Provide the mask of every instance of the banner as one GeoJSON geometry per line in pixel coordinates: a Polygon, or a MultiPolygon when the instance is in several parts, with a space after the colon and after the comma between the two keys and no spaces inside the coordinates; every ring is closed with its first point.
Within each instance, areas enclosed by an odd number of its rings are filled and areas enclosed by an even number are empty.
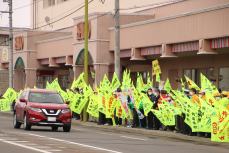
{"type": "Polygon", "coordinates": [[[11,102],[7,99],[0,99],[0,111],[6,112],[11,110],[11,102]]]}
{"type": "Polygon", "coordinates": [[[152,60],[152,65],[153,75],[161,74],[161,70],[158,60],[154,60],[153,62],[152,60]]]}
{"type": "Polygon", "coordinates": [[[4,93],[2,97],[8,100],[10,101],[8,102],[12,102],[15,101],[18,95],[16,91],[12,88],[8,88],[5,93],[4,93]]]}
{"type": "Polygon", "coordinates": [[[91,96],[90,97],[89,104],[87,108],[87,112],[92,116],[98,118],[99,116],[98,100],[98,96],[94,94],[91,96]]]}

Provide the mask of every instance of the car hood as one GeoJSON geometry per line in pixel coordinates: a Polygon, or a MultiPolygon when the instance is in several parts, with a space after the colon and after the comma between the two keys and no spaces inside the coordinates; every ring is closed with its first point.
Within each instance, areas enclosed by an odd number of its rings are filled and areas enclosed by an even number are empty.
{"type": "Polygon", "coordinates": [[[68,105],[66,104],[62,104],[48,103],[41,103],[29,102],[27,105],[27,106],[36,108],[47,109],[64,109],[68,108],[68,105]]]}

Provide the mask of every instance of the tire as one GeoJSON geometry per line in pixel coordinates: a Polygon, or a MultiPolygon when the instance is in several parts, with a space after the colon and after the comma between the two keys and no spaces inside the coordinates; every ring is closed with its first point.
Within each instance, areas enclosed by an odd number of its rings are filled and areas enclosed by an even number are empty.
{"type": "Polygon", "coordinates": [[[19,122],[18,122],[17,118],[16,113],[14,113],[13,120],[13,126],[15,129],[19,129],[21,127],[21,123],[19,122]]]}
{"type": "Polygon", "coordinates": [[[53,126],[51,127],[53,132],[59,131],[58,130],[58,126],[53,126]]]}
{"type": "Polygon", "coordinates": [[[24,119],[24,130],[31,130],[31,126],[28,122],[27,120],[27,116],[25,114],[24,119]]]}
{"type": "Polygon", "coordinates": [[[71,130],[71,125],[64,125],[63,127],[63,131],[66,132],[70,132],[71,130]]]}

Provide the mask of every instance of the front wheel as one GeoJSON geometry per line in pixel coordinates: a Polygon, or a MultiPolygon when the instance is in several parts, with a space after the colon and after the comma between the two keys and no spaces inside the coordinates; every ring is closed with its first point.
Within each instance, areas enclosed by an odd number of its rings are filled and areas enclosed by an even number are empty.
{"type": "Polygon", "coordinates": [[[15,129],[19,129],[21,127],[21,123],[19,121],[18,123],[17,117],[15,112],[13,119],[13,125],[15,129]]]}
{"type": "Polygon", "coordinates": [[[66,132],[70,132],[71,128],[71,125],[64,125],[63,127],[63,131],[66,132]]]}
{"type": "Polygon", "coordinates": [[[31,130],[31,126],[28,122],[27,120],[27,116],[25,114],[24,121],[24,130],[31,130]]]}

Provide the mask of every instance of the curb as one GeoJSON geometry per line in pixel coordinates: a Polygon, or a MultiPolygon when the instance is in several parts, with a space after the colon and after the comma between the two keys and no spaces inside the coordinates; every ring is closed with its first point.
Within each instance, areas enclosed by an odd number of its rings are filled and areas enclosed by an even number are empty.
{"type": "Polygon", "coordinates": [[[126,133],[138,135],[142,135],[146,136],[150,138],[155,138],[159,137],[163,139],[169,139],[175,141],[180,141],[187,142],[195,144],[202,145],[215,146],[224,148],[229,149],[229,147],[228,143],[223,143],[213,142],[209,139],[211,138],[206,138],[194,136],[189,136],[178,133],[175,133],[167,131],[151,130],[140,128],[132,128],[120,127],[101,125],[97,125],[96,123],[90,122],[85,122],[77,121],[73,120],[72,123],[73,125],[86,127],[104,131],[109,132],[122,133],[126,133]]]}

